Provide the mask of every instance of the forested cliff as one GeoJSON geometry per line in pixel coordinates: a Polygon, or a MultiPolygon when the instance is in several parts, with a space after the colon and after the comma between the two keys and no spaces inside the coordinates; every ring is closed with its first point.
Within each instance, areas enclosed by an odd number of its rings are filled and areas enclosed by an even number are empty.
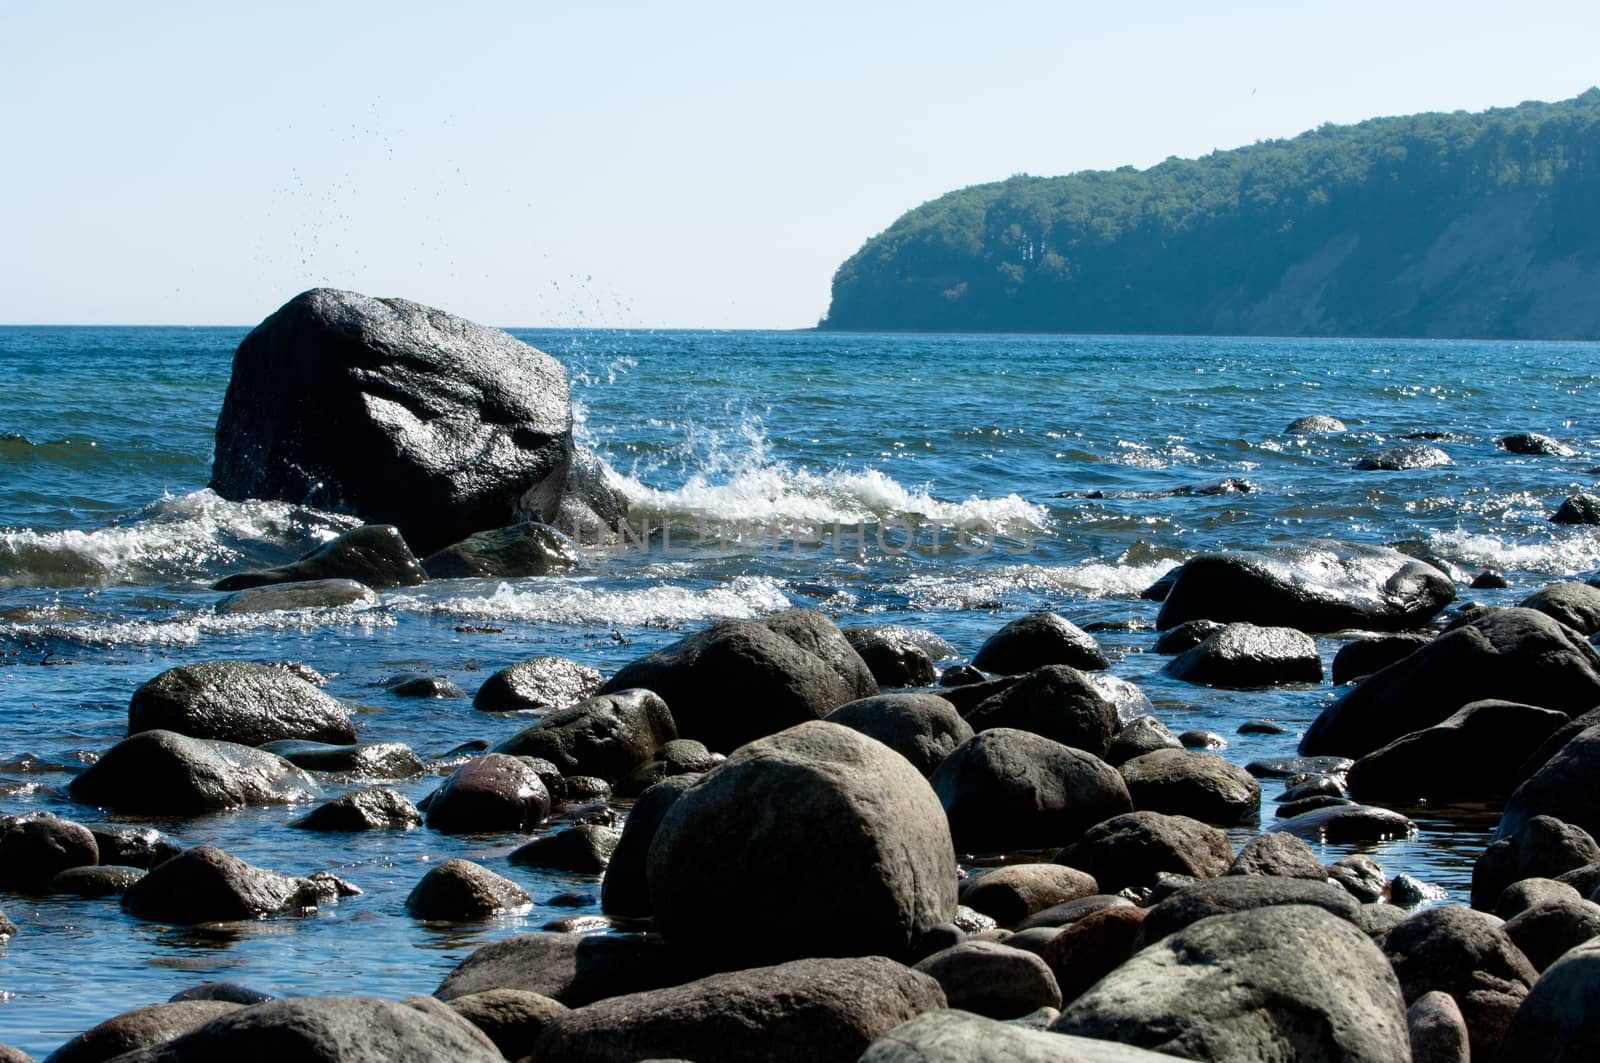
{"type": "Polygon", "coordinates": [[[1022,176],[952,192],[906,213],[838,268],[824,329],[1032,331],[1459,337],[1600,338],[1600,88],[1571,100],[1491,110],[1375,119],[1186,160],[1174,158],[1145,170],[1092,171],[1051,178],[1022,176]]]}

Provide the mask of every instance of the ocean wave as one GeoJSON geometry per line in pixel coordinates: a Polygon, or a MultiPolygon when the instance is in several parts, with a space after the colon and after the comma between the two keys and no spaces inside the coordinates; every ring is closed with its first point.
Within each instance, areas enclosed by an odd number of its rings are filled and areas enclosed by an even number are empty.
{"type": "Polygon", "coordinates": [[[1552,532],[1520,540],[1507,540],[1493,535],[1455,531],[1434,532],[1429,538],[1430,545],[1436,552],[1465,566],[1494,568],[1504,571],[1523,571],[1551,576],[1568,576],[1592,572],[1600,567],[1600,528],[1579,527],[1552,532]]]}
{"type": "Polygon", "coordinates": [[[123,620],[98,617],[81,621],[21,622],[0,624],[0,635],[21,644],[58,642],[86,646],[191,646],[208,637],[234,636],[256,632],[294,631],[309,632],[328,627],[393,628],[397,620],[380,606],[355,604],[341,607],[226,615],[205,609],[162,616],[123,620]]]}
{"type": "Polygon", "coordinates": [[[208,489],[181,496],[166,496],[133,515],[129,522],[91,530],[50,530],[21,529],[0,531],[0,588],[101,586],[205,579],[240,563],[279,563],[359,523],[353,519],[280,502],[229,502],[208,489]]]}
{"type": "Polygon", "coordinates": [[[534,621],[578,625],[671,625],[721,619],[751,619],[788,608],[792,603],[776,581],[764,578],[741,576],[719,585],[696,588],[666,583],[630,590],[596,589],[579,580],[552,581],[535,586],[500,583],[488,594],[432,598],[422,595],[393,594],[386,602],[391,608],[473,619],[534,621]]]}
{"type": "Polygon", "coordinates": [[[1136,597],[1179,561],[1172,559],[1156,559],[1128,563],[1093,561],[1064,565],[1017,564],[983,571],[911,576],[897,585],[916,609],[958,609],[991,608],[1019,595],[1038,596],[1067,595],[1098,599],[1136,597]]]}

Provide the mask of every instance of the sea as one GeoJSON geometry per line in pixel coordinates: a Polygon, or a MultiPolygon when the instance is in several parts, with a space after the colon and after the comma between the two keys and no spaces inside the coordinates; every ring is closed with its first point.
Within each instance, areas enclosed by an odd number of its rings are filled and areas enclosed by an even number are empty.
{"type": "MultiPolygon", "coordinates": [[[[83,822],[153,824],[185,845],[214,843],[254,864],[297,875],[328,869],[364,891],[311,915],[187,929],[127,917],[115,901],[0,894],[0,908],[20,929],[0,950],[0,1041],[42,1056],[91,1024],[206,981],[231,980],[272,994],[426,994],[477,945],[598,909],[598,881],[513,867],[504,857],[526,837],[410,832],[320,836],[285,826],[306,809],[277,807],[172,821],[118,818],[67,799],[69,779],[126,734],[128,698],[138,685],[173,665],[212,659],[303,662],[352,708],[362,739],[406,741],[435,771],[397,787],[416,801],[436,787],[462,743],[506,738],[531,720],[475,711],[468,700],[397,698],[383,681],[406,671],[446,675],[470,695],[492,671],[540,653],[567,656],[606,671],[714,622],[807,606],[847,623],[902,623],[941,634],[967,660],[995,629],[1033,609],[1052,609],[1095,634],[1115,674],[1140,686],[1171,731],[1211,730],[1235,763],[1293,754],[1300,733],[1338,693],[1328,682],[1245,692],[1174,682],[1153,650],[1157,606],[1139,593],[1174,565],[1200,552],[1333,540],[1394,546],[1448,566],[1465,601],[1511,605],[1539,587],[1600,567],[1600,530],[1552,524],[1555,506],[1600,477],[1600,345],[1573,343],[785,332],[510,330],[567,367],[581,440],[599,454],[631,501],[634,533],[612,548],[586,548],[581,570],[547,578],[442,581],[385,592],[378,607],[221,617],[210,584],[226,573],[288,561],[354,525],[352,518],[282,501],[227,502],[208,490],[214,428],[242,328],[7,327],[0,342],[0,815],[47,811],[83,822]],[[533,908],[475,924],[429,924],[405,915],[403,899],[431,864],[456,856],[479,861],[530,889],[533,908]],[[1418,437],[1449,455],[1450,465],[1402,471],[1357,471],[1361,456],[1418,437]],[[1540,432],[1567,444],[1569,455],[1516,456],[1496,444],[1512,432],[1540,432]],[[1298,436],[1286,426],[1309,413],[1341,418],[1345,433],[1298,436]],[[1466,585],[1487,567],[1505,573],[1508,589],[1476,591],[1466,585]],[[1236,733],[1251,718],[1281,723],[1280,735],[1236,733]],[[576,891],[576,908],[546,903],[576,891]]],[[[1326,862],[1357,851],[1430,886],[1430,903],[1465,903],[1472,863],[1495,825],[1492,809],[1417,807],[1415,838],[1319,849],[1326,862]]],[[[1270,828],[1281,784],[1265,781],[1261,825],[1270,828]]],[[[1317,639],[1325,666],[1350,633],[1317,639]]],[[[330,798],[360,784],[327,779],[330,798]]]]}

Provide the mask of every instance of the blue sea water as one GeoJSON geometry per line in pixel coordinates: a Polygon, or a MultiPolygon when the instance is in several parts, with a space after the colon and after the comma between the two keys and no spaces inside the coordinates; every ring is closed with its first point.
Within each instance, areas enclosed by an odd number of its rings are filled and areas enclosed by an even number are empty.
{"type": "MultiPolygon", "coordinates": [[[[353,705],[362,737],[405,741],[427,759],[474,739],[500,740],[530,721],[474,711],[466,701],[397,699],[381,683],[399,671],[439,672],[471,692],[494,669],[543,652],[573,657],[606,671],[712,621],[808,605],[848,622],[903,622],[939,632],[967,658],[1006,620],[1044,606],[1096,631],[1118,675],[1141,686],[1171,730],[1215,730],[1236,763],[1285,753],[1336,692],[1327,684],[1242,693],[1190,686],[1166,678],[1151,648],[1156,607],[1137,593],[1179,560],[1207,550],[1333,539],[1400,546],[1454,566],[1465,600],[1512,603],[1543,584],[1600,566],[1600,534],[1548,522],[1555,505],[1600,475],[1600,346],[1579,344],[1122,337],[512,330],[568,367],[584,437],[634,502],[634,523],[667,530],[588,554],[579,573],[546,579],[442,581],[385,594],[380,608],[220,618],[209,583],[229,571],[286,561],[353,524],[350,518],[277,502],[228,503],[206,490],[215,420],[242,328],[0,328],[0,814],[45,810],[92,824],[113,818],[65,798],[70,775],[124,735],[131,690],[168,666],[205,659],[299,660],[329,677],[326,690],[353,705]],[[1454,464],[1401,472],[1356,472],[1357,457],[1425,431],[1454,464]],[[1495,444],[1513,431],[1545,432],[1572,447],[1572,456],[1515,456],[1495,444]],[[1313,412],[1341,417],[1350,431],[1317,437],[1287,434],[1290,421],[1313,412]],[[1485,566],[1506,572],[1510,590],[1467,591],[1465,581],[1485,566]],[[1285,725],[1283,736],[1234,734],[1239,722],[1263,716],[1285,725]],[[1195,493],[1226,480],[1247,481],[1248,492],[1195,493]]],[[[114,901],[0,894],[0,908],[22,929],[0,952],[0,1040],[42,1055],[93,1023],[206,980],[232,979],[272,993],[425,994],[476,945],[584,911],[544,903],[569,889],[597,897],[597,881],[512,868],[503,857],[526,838],[404,833],[328,839],[285,828],[303,809],[273,808],[156,824],[186,844],[215,843],[255,864],[298,875],[328,868],[366,891],[312,916],[186,930],[127,918],[114,901]],[[480,861],[530,888],[533,909],[477,925],[429,926],[403,914],[403,898],[430,864],[459,855],[480,861]]],[[[1469,809],[1410,808],[1419,836],[1366,848],[1391,875],[1407,871],[1461,901],[1493,819],[1469,809]]],[[[439,783],[435,775],[399,785],[415,801],[439,783]]],[[[1276,787],[1266,783],[1263,820],[1270,823],[1276,787]]],[[[1341,640],[1319,639],[1326,662],[1341,640]]],[[[356,785],[328,780],[330,797],[356,785]]],[[[1324,846],[1327,861],[1353,849],[1324,846]]]]}

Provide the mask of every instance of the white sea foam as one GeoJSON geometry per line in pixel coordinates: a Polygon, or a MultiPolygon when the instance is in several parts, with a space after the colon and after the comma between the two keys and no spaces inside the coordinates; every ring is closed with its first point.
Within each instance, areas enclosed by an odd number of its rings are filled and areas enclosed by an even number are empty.
{"type": "Polygon", "coordinates": [[[1555,576],[1563,576],[1590,572],[1600,567],[1600,528],[1572,527],[1512,542],[1492,535],[1448,531],[1433,533],[1430,543],[1438,552],[1468,566],[1491,567],[1504,570],[1522,570],[1555,576]]]}
{"type": "Polygon", "coordinates": [[[395,618],[381,607],[358,604],[338,607],[245,614],[222,615],[209,610],[187,611],[167,616],[122,621],[93,619],[76,622],[27,622],[0,624],[0,634],[26,641],[51,638],[83,645],[112,646],[190,646],[207,637],[269,631],[313,631],[328,627],[386,628],[395,626],[395,618]]]}
{"type": "Polygon", "coordinates": [[[1134,598],[1177,563],[1171,559],[1124,564],[1095,561],[1066,565],[1017,564],[984,571],[912,576],[896,586],[908,595],[913,605],[920,609],[982,608],[1015,594],[1048,595],[1080,595],[1092,598],[1134,598]]]}
{"type": "Polygon", "coordinates": [[[129,522],[91,530],[9,530],[0,532],[0,588],[22,586],[93,586],[202,578],[207,573],[239,561],[248,546],[280,547],[323,541],[358,522],[281,502],[229,502],[207,489],[182,496],[167,496],[138,512],[129,522]]]}
{"type": "Polygon", "coordinates": [[[502,582],[489,594],[432,598],[425,595],[391,595],[387,602],[392,608],[474,619],[534,621],[579,625],[628,625],[674,624],[723,619],[749,619],[786,609],[792,604],[776,582],[768,579],[742,576],[720,585],[694,588],[663,582],[635,589],[599,589],[584,580],[571,579],[518,585],[502,582]]]}

